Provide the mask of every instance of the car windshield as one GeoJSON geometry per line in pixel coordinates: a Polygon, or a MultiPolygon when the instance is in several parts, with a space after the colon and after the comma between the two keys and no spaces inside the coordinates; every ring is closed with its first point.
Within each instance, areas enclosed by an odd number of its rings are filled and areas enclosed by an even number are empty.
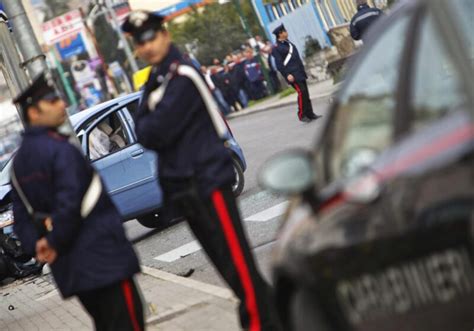
{"type": "Polygon", "coordinates": [[[324,145],[326,177],[330,181],[352,177],[370,166],[378,154],[390,145],[393,135],[393,119],[396,105],[397,87],[403,51],[406,39],[399,36],[405,36],[411,16],[405,15],[397,17],[370,49],[363,54],[363,58],[345,89],[339,96],[338,108],[335,112],[335,117],[331,122],[327,141],[324,145]]]}

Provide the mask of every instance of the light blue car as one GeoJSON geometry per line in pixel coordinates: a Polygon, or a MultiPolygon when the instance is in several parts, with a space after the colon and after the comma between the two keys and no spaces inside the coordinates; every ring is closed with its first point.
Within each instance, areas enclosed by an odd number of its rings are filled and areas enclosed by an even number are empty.
{"type": "MultiPolygon", "coordinates": [[[[134,130],[133,113],[137,110],[141,92],[132,94],[114,99],[75,114],[70,117],[71,122],[81,142],[83,150],[101,176],[111,197],[125,220],[137,218],[140,223],[147,227],[156,227],[168,222],[170,218],[179,215],[170,215],[163,210],[163,195],[158,182],[157,165],[157,158],[155,153],[146,149],[138,143],[134,130]]],[[[229,130],[226,144],[232,155],[236,177],[233,191],[236,196],[242,192],[244,185],[244,172],[246,168],[246,162],[242,151],[229,130]]]]}

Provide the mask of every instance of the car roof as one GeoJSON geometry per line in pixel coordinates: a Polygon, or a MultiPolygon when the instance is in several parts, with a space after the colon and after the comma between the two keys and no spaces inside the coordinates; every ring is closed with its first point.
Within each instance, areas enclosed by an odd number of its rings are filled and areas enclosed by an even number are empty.
{"type": "Polygon", "coordinates": [[[109,100],[74,114],[69,118],[72,125],[75,128],[79,127],[83,123],[89,118],[94,115],[99,113],[104,110],[109,108],[120,104],[124,104],[134,100],[140,98],[143,92],[136,92],[129,94],[113,99],[109,100]]]}

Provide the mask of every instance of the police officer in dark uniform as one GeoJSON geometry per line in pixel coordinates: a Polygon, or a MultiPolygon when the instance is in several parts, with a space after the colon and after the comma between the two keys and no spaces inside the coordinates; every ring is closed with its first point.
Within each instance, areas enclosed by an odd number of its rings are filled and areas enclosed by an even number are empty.
{"type": "Polygon", "coordinates": [[[172,205],[187,218],[190,227],[205,251],[221,275],[241,301],[239,310],[241,324],[244,329],[253,331],[262,330],[277,330],[269,288],[258,272],[243,228],[232,187],[235,177],[230,152],[224,145],[222,134],[227,128],[203,78],[182,56],[178,49],[171,42],[171,37],[162,25],[163,18],[147,11],[133,11],[122,26],[122,30],[132,36],[138,56],[153,66],[135,121],[137,138],[142,145],[159,153],[159,180],[164,193],[166,205],[172,205]]]}
{"type": "Polygon", "coordinates": [[[354,40],[364,40],[364,36],[369,27],[379,18],[384,14],[380,9],[376,8],[372,8],[367,4],[367,0],[356,0],[357,8],[357,13],[353,17],[350,23],[350,31],[351,35],[354,40]]]}
{"type": "Polygon", "coordinates": [[[57,131],[66,119],[65,104],[57,93],[50,75],[42,73],[31,86],[13,101],[22,109],[26,126],[22,143],[14,159],[11,176],[13,192],[14,229],[27,253],[50,265],[54,279],[63,298],[76,296],[93,319],[97,330],[144,330],[142,303],[133,276],[139,272],[139,262],[131,244],[126,238],[120,216],[104,188],[100,178],[78,148],[69,142],[68,138],[57,131]]]}
{"type": "Polygon", "coordinates": [[[288,40],[288,34],[283,24],[279,25],[272,33],[276,36],[277,42],[272,51],[272,56],[274,57],[277,68],[290,85],[298,92],[298,117],[301,122],[309,122],[317,119],[322,116],[314,114],[306,81],[308,77],[306,74],[305,69],[296,46],[288,40]]]}

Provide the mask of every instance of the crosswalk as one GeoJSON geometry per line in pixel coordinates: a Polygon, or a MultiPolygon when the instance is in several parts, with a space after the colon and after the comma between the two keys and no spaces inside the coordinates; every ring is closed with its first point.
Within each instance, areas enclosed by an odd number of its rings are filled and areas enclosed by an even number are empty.
{"type": "MultiPolygon", "coordinates": [[[[198,241],[194,240],[158,256],[154,257],[154,261],[155,260],[162,262],[170,263],[201,250],[202,248],[198,241]]],[[[255,214],[245,218],[244,221],[249,222],[266,222],[276,218],[284,214],[289,202],[285,201],[255,214]]]]}

